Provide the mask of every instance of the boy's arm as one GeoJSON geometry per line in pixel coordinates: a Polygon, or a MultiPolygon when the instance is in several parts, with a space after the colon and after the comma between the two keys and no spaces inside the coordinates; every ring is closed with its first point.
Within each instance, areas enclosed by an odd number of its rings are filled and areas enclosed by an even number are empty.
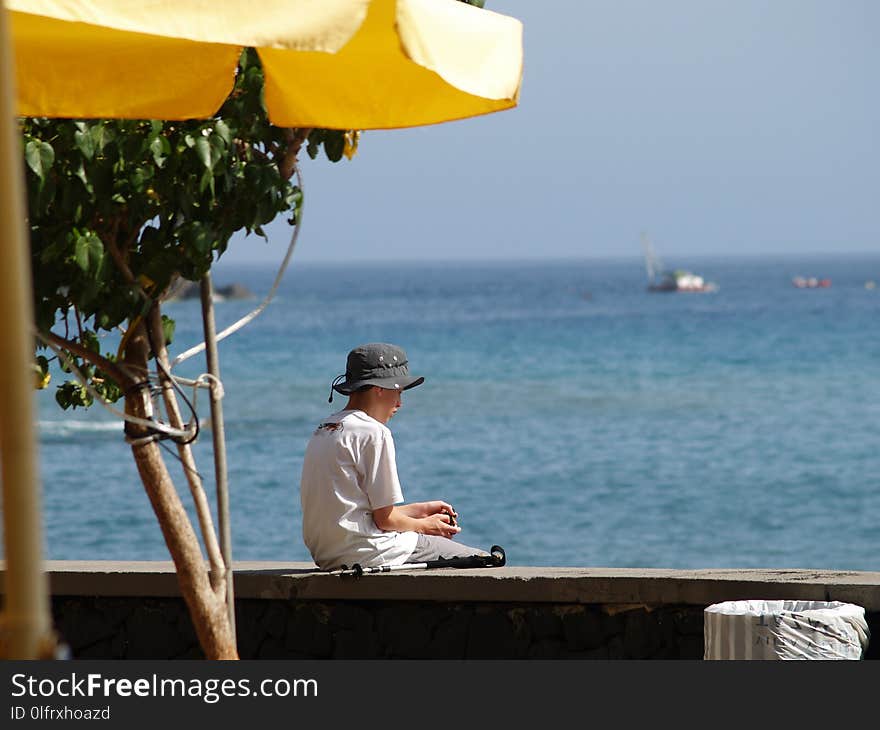
{"type": "MultiPolygon", "coordinates": [[[[456,519],[457,514],[452,505],[440,500],[433,501],[413,503],[398,505],[397,508],[410,517],[419,518],[426,517],[435,514],[446,513],[456,519]]],[[[454,524],[455,520],[450,521],[454,524]]]]}
{"type": "Polygon", "coordinates": [[[390,506],[374,509],[372,513],[375,524],[382,530],[403,532],[410,531],[428,535],[434,535],[451,538],[460,531],[460,528],[450,523],[451,517],[443,512],[438,512],[424,516],[414,517],[409,514],[410,509],[413,505],[390,506]]]}

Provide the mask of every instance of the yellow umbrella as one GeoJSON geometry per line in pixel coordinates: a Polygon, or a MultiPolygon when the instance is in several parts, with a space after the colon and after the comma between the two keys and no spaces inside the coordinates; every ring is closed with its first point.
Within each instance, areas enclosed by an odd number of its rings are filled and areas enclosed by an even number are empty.
{"type": "Polygon", "coordinates": [[[32,356],[32,304],[16,116],[180,119],[211,116],[230,92],[241,48],[256,47],[264,67],[266,104],[270,119],[276,126],[351,129],[396,128],[436,123],[504,110],[517,105],[522,71],[522,25],[518,20],[451,0],[262,0],[258,5],[249,0],[3,0],[7,12],[0,12],[0,210],[3,265],[0,269],[0,447],[6,556],[5,604],[0,631],[0,653],[10,658],[35,658],[52,649],[47,583],[42,571],[42,535],[30,367],[32,356]]]}
{"type": "Polygon", "coordinates": [[[518,20],[450,0],[261,0],[257,8],[251,0],[93,0],[86,2],[55,0],[8,0],[17,72],[18,112],[24,116],[153,118],[170,119],[206,117],[216,112],[232,88],[233,75],[243,46],[257,49],[264,67],[266,104],[270,119],[278,126],[365,129],[405,127],[447,121],[496,111],[516,105],[522,66],[522,26],[518,20]]]}

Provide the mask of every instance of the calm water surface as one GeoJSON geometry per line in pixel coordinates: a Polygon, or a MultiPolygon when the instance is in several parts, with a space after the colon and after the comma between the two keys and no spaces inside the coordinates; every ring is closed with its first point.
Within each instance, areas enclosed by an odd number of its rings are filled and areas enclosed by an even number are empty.
{"type": "MultiPolygon", "coordinates": [[[[479,545],[502,544],[513,565],[700,568],[713,567],[775,567],[880,570],[880,336],[880,290],[865,287],[866,280],[880,281],[880,257],[703,259],[685,263],[721,287],[713,294],[647,293],[640,259],[518,264],[383,264],[365,278],[357,268],[293,264],[274,303],[249,326],[220,344],[232,512],[233,555],[236,559],[309,560],[301,538],[297,487],[303,449],[316,421],[343,401],[327,404],[330,380],[343,369],[347,350],[363,341],[393,341],[407,348],[413,370],[426,377],[426,384],[405,394],[403,408],[390,424],[396,438],[401,478],[407,500],[443,498],[457,506],[463,527],[462,540],[479,545]],[[794,275],[831,277],[830,289],[801,291],[790,284],[794,275]]],[[[168,554],[117,422],[99,408],[62,414],[48,392],[39,394],[41,467],[48,557],[54,559],[167,559],[168,554]]],[[[177,322],[176,353],[200,341],[200,311],[196,300],[166,306],[177,322]]],[[[217,285],[238,281],[263,296],[275,275],[274,269],[219,269],[217,285]]],[[[196,445],[196,458],[210,492],[214,472],[207,430],[196,445]]],[[[217,304],[219,329],[253,308],[253,300],[217,304]]],[[[191,377],[205,368],[198,356],[177,369],[191,377]]],[[[187,503],[186,484],[174,456],[167,456],[187,503]]],[[[210,415],[204,391],[195,403],[202,418],[210,415]]]]}

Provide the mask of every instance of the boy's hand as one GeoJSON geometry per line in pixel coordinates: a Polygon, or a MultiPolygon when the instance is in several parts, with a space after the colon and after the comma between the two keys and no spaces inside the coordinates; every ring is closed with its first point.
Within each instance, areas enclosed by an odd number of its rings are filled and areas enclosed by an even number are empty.
{"type": "Polygon", "coordinates": [[[423,518],[438,514],[446,514],[457,519],[457,514],[451,504],[441,500],[430,501],[410,504],[402,507],[412,516],[416,518],[423,518]]]}
{"type": "Polygon", "coordinates": [[[445,513],[439,513],[422,519],[424,527],[422,533],[426,534],[452,538],[461,531],[461,528],[450,522],[451,516],[445,513]]]}

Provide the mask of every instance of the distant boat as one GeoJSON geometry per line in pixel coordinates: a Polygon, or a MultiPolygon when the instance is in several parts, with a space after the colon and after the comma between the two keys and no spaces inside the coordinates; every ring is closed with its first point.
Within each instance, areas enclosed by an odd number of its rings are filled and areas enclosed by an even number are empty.
{"type": "Polygon", "coordinates": [[[797,288],[827,288],[831,286],[831,279],[827,278],[808,277],[794,276],[791,283],[797,288]]]}
{"type": "Polygon", "coordinates": [[[648,279],[648,290],[655,292],[712,292],[717,291],[718,287],[715,283],[705,281],[703,277],[683,269],[666,270],[645,233],[640,235],[644,252],[648,279]]]}

